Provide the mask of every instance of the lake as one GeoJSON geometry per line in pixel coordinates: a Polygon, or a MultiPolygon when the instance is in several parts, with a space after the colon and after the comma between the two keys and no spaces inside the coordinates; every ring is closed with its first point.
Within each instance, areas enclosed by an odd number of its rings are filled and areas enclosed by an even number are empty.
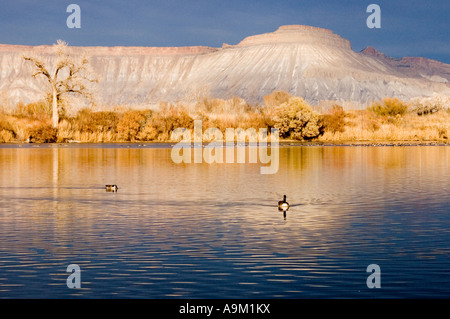
{"type": "Polygon", "coordinates": [[[450,146],[279,146],[279,171],[275,174],[260,174],[260,163],[198,164],[176,164],[171,160],[171,144],[39,145],[0,145],[0,298],[431,298],[450,298],[450,146]],[[66,270],[71,263],[80,266],[81,289],[68,289],[66,282],[71,273],[66,270]],[[371,274],[366,268],[374,263],[379,266],[380,288],[369,288],[366,281],[371,274]],[[276,208],[285,193],[291,207],[285,215],[276,208]],[[105,184],[118,184],[117,193],[105,191],[105,184]]]}

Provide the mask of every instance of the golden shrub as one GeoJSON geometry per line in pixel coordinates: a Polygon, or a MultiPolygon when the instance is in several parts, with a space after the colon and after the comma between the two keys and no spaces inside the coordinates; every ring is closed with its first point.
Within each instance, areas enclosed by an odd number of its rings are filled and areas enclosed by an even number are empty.
{"type": "Polygon", "coordinates": [[[51,143],[56,142],[57,137],[56,130],[48,123],[39,123],[31,128],[28,133],[29,133],[29,141],[33,143],[51,143]]]}
{"type": "Polygon", "coordinates": [[[126,141],[136,141],[139,133],[141,129],[144,125],[146,121],[146,112],[144,111],[130,110],[132,111],[128,111],[122,116],[117,125],[117,129],[120,139],[126,141]]]}
{"type": "Polygon", "coordinates": [[[7,117],[1,114],[0,115],[0,130],[13,131],[13,128],[11,124],[7,118],[7,117]]]}
{"type": "Polygon", "coordinates": [[[297,97],[289,98],[289,101],[276,108],[274,119],[274,127],[279,129],[280,137],[285,138],[290,138],[300,140],[316,138],[322,133],[322,119],[320,114],[312,110],[312,108],[301,98],[297,97]]]}
{"type": "Polygon", "coordinates": [[[151,125],[145,125],[139,132],[136,137],[137,140],[142,141],[153,141],[157,140],[161,132],[155,127],[151,125]]]}
{"type": "Polygon", "coordinates": [[[381,101],[373,103],[368,109],[369,110],[380,116],[392,116],[403,115],[407,112],[408,108],[408,105],[397,98],[386,98],[381,101]]]}
{"type": "Polygon", "coordinates": [[[161,111],[153,113],[152,116],[147,118],[145,124],[142,126],[140,131],[137,135],[137,140],[144,141],[169,141],[172,131],[178,128],[194,129],[194,119],[185,111],[183,107],[178,107],[170,106],[172,107],[163,108],[161,111]]]}
{"type": "Polygon", "coordinates": [[[73,127],[77,130],[83,133],[87,133],[108,132],[108,131],[115,132],[117,131],[117,126],[119,121],[119,117],[118,113],[109,111],[104,111],[94,112],[89,109],[85,108],[78,112],[76,117],[73,120],[73,127]]]}
{"type": "Polygon", "coordinates": [[[363,111],[361,116],[359,125],[360,125],[363,130],[368,130],[366,131],[374,132],[380,129],[380,125],[379,121],[375,117],[373,112],[363,111]]]}
{"type": "Polygon", "coordinates": [[[0,114],[0,143],[7,143],[12,141],[16,136],[14,129],[12,125],[9,121],[7,117],[0,114]]]}
{"type": "Polygon", "coordinates": [[[346,112],[344,111],[342,106],[337,105],[333,105],[332,109],[327,113],[323,115],[323,122],[324,132],[329,131],[333,133],[340,132],[344,132],[346,123],[346,112]]]}
{"type": "Polygon", "coordinates": [[[14,137],[14,133],[11,131],[4,130],[0,130],[0,143],[7,143],[13,141],[14,137]]]}
{"type": "Polygon", "coordinates": [[[19,102],[16,106],[13,113],[16,117],[22,118],[26,118],[42,120],[44,121],[50,118],[52,113],[51,106],[47,101],[39,101],[37,102],[33,102],[26,104],[19,102]]]}
{"type": "Polygon", "coordinates": [[[267,128],[268,126],[266,122],[266,118],[265,118],[264,114],[255,112],[251,112],[253,113],[249,113],[239,121],[239,125],[238,127],[245,129],[250,128],[254,128],[258,130],[260,128],[267,128]]]}

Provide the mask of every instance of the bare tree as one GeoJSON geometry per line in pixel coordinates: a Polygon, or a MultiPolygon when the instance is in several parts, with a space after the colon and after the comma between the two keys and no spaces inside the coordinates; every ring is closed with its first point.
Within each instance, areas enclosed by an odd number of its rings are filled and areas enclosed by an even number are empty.
{"type": "Polygon", "coordinates": [[[56,54],[56,59],[52,70],[44,63],[41,57],[24,56],[25,60],[33,62],[36,68],[31,76],[35,77],[42,75],[46,77],[51,87],[52,107],[52,124],[53,128],[57,129],[59,120],[59,110],[63,94],[79,94],[90,100],[93,98],[92,89],[92,84],[98,81],[94,77],[89,65],[89,62],[86,56],[78,57],[71,56],[67,53],[68,45],[63,40],[58,40],[54,47],[56,54]]]}

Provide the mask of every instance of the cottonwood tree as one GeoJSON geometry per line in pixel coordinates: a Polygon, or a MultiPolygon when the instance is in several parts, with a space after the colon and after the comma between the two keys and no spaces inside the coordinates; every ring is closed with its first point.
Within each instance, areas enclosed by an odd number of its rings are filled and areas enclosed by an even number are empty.
{"type": "Polygon", "coordinates": [[[97,80],[90,68],[87,56],[70,56],[68,53],[68,46],[66,42],[58,40],[54,47],[56,58],[52,68],[45,64],[42,57],[32,56],[24,56],[24,59],[33,63],[35,67],[32,76],[36,78],[41,75],[45,77],[50,85],[50,94],[52,102],[52,124],[53,128],[57,129],[59,120],[59,112],[64,94],[78,94],[92,101],[93,99],[93,85],[97,80]]]}

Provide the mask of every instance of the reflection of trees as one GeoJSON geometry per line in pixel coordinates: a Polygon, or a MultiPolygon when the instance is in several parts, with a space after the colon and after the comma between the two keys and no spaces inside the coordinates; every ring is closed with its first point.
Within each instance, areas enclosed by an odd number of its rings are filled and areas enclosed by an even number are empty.
{"type": "MultiPolygon", "coordinates": [[[[299,247],[316,247],[325,233],[329,235],[346,228],[352,221],[346,209],[358,202],[363,213],[367,205],[374,205],[391,191],[398,189],[398,185],[412,187],[418,182],[432,182],[433,177],[448,174],[450,147],[280,147],[280,171],[273,175],[259,175],[260,164],[173,164],[170,155],[171,149],[139,148],[128,147],[102,148],[64,146],[54,147],[41,146],[36,148],[1,148],[0,152],[2,196],[10,202],[6,213],[0,214],[1,233],[6,237],[14,229],[24,230],[20,241],[7,243],[21,250],[26,245],[58,250],[68,249],[65,244],[88,249],[102,249],[113,236],[127,239],[128,243],[114,243],[118,245],[143,243],[143,236],[152,236],[159,242],[166,242],[168,246],[178,244],[181,236],[186,239],[187,249],[192,244],[190,238],[195,237],[200,241],[206,237],[212,246],[224,243],[232,236],[242,236],[236,239],[251,251],[253,244],[274,254],[288,247],[294,233],[299,247]],[[280,233],[276,223],[284,222],[275,205],[283,193],[288,195],[290,204],[303,204],[288,211],[286,230],[280,233]],[[118,194],[105,193],[104,185],[109,183],[117,184],[120,189],[118,194]],[[201,230],[212,226],[213,233],[199,234],[201,230]],[[427,169],[424,179],[417,174],[427,169]],[[110,225],[127,225],[112,229],[110,225]],[[395,175],[385,171],[392,168],[395,175]],[[54,244],[47,239],[54,238],[54,244]],[[263,205],[254,205],[255,201],[263,205]]],[[[298,254],[313,253],[311,248],[299,250],[298,254]]],[[[377,211],[382,209],[385,201],[381,200],[377,211]]],[[[397,195],[400,200],[412,193],[397,195]]]]}
{"type": "Polygon", "coordinates": [[[382,167],[386,169],[403,167],[407,164],[408,154],[403,147],[377,147],[369,149],[370,155],[368,158],[368,164],[372,165],[375,167],[382,167]]]}
{"type": "Polygon", "coordinates": [[[395,146],[397,147],[387,146],[370,147],[366,146],[342,146],[310,147],[280,147],[280,161],[281,165],[289,169],[302,170],[313,170],[317,169],[321,170],[330,167],[334,169],[342,169],[352,167],[356,165],[361,166],[389,168],[398,168],[413,165],[428,165],[432,166],[440,164],[443,157],[448,156],[448,153],[445,147],[421,146],[395,146]]]}
{"type": "Polygon", "coordinates": [[[290,169],[300,169],[298,170],[307,169],[312,169],[315,167],[320,167],[323,159],[324,153],[324,148],[320,147],[280,147],[280,164],[290,169]]]}
{"type": "MultiPolygon", "coordinates": [[[[21,240],[8,243],[8,247],[12,246],[18,251],[35,247],[51,250],[62,250],[66,244],[88,247],[93,242],[83,234],[94,234],[100,220],[120,223],[120,218],[124,219],[121,223],[128,223],[127,215],[117,214],[114,203],[115,197],[105,195],[104,185],[110,180],[121,179],[127,191],[145,199],[151,191],[142,192],[140,186],[143,180],[154,185],[153,192],[158,186],[156,182],[160,178],[152,175],[156,172],[167,171],[172,165],[167,159],[170,155],[170,149],[159,150],[130,148],[130,149],[53,146],[42,145],[33,147],[0,149],[1,177],[0,185],[3,199],[9,203],[0,216],[0,224],[3,228],[2,235],[8,236],[8,232],[21,229],[21,240]],[[58,247],[53,246],[58,242],[58,247]]],[[[98,248],[105,244],[104,240],[99,240],[98,248]]],[[[136,225],[130,227],[139,227],[139,220],[136,225]]]]}

